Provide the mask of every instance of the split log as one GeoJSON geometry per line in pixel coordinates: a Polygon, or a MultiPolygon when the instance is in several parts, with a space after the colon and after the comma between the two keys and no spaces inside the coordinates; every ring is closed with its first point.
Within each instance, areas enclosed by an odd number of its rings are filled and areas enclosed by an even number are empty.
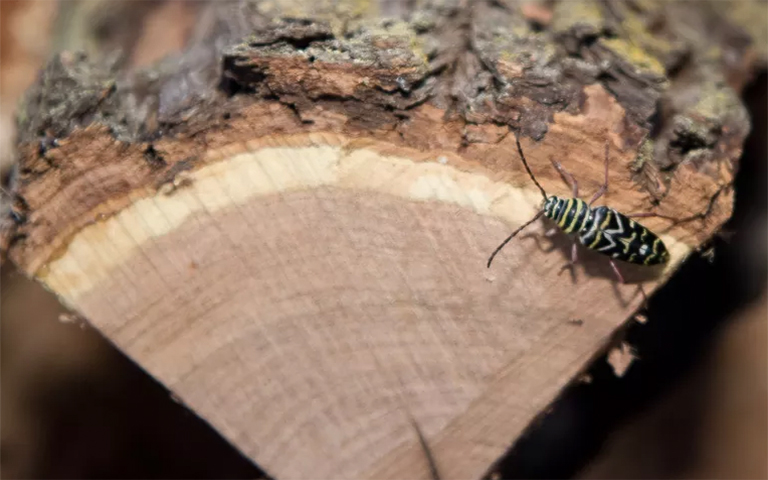
{"type": "Polygon", "coordinates": [[[738,94],[764,55],[718,4],[565,2],[336,2],[312,6],[288,1],[214,4],[204,8],[188,51],[141,72],[127,73],[108,62],[66,52],[52,59],[21,108],[13,222],[3,235],[9,259],[49,288],[275,478],[422,478],[429,470],[410,418],[421,426],[442,478],[478,478],[611,339],[640,305],[639,282],[650,294],[730,217],[733,194],[730,186],[749,123],[738,94]],[[605,258],[583,250],[573,276],[560,273],[569,256],[570,242],[563,237],[541,238],[546,222],[538,222],[503,251],[489,271],[484,264],[495,245],[539,210],[542,198],[517,157],[514,136],[519,135],[536,178],[550,194],[570,195],[549,160],[559,159],[589,195],[602,183],[604,146],[610,145],[610,188],[601,201],[623,212],[654,211],[689,222],[651,218],[642,223],[661,235],[672,255],[662,269],[621,266],[630,284],[618,286],[605,258]]]}

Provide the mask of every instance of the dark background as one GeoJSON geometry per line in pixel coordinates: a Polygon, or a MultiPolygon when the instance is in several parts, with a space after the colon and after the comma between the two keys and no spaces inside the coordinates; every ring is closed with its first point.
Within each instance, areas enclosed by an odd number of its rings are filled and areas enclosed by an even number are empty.
{"type": "MultiPolygon", "coordinates": [[[[595,361],[589,372],[593,382],[567,388],[551,412],[530,429],[494,470],[507,478],[579,477],[584,478],[765,478],[768,474],[768,416],[766,412],[768,368],[766,221],[766,141],[767,83],[765,71],[743,93],[753,119],[753,131],[746,144],[736,183],[736,209],[724,235],[713,240],[711,255],[694,257],[650,301],[647,323],[631,325],[625,336],[639,356],[622,378],[616,377],[604,357],[595,361]]],[[[257,478],[263,473],[200,419],[170,398],[169,393],[89,327],[68,314],[48,292],[4,264],[0,281],[0,474],[5,478],[257,478]]],[[[54,2],[4,0],[0,2],[0,103],[0,167],[6,173],[13,156],[12,109],[54,45],[66,44],[68,39],[58,36],[54,2]]],[[[195,3],[171,0],[154,2],[115,2],[114,18],[106,18],[98,41],[120,44],[133,35],[140,21],[147,46],[133,50],[131,64],[141,66],[180,48],[194,18],[195,3]]]]}

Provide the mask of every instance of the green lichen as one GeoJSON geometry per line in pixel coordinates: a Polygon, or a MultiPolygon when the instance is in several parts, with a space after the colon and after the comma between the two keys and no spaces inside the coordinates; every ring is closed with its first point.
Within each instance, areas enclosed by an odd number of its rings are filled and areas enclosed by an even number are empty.
{"type": "Polygon", "coordinates": [[[382,20],[368,25],[366,26],[371,36],[403,37],[410,37],[415,36],[410,24],[400,20],[382,20]]]}
{"type": "Polygon", "coordinates": [[[706,158],[724,134],[723,127],[729,125],[748,125],[748,114],[739,97],[735,91],[723,82],[710,81],[702,85],[697,100],[672,118],[675,141],[685,153],[685,159],[689,160],[706,158]]]}
{"type": "Polygon", "coordinates": [[[362,22],[369,18],[375,18],[379,16],[379,10],[378,5],[369,0],[345,0],[337,2],[330,6],[330,15],[325,18],[330,22],[331,28],[334,34],[338,38],[343,37],[345,33],[359,28],[362,22]]]}
{"type": "Polygon", "coordinates": [[[429,58],[426,47],[422,39],[416,35],[412,35],[410,41],[410,45],[412,53],[419,59],[421,64],[425,66],[429,64],[429,58]]]}
{"type": "Polygon", "coordinates": [[[553,12],[552,29],[555,33],[565,33],[574,29],[585,30],[589,30],[596,34],[602,29],[604,20],[601,7],[597,1],[565,1],[558,3],[553,12]]]}
{"type": "Polygon", "coordinates": [[[532,62],[537,64],[546,65],[554,61],[558,56],[558,48],[547,33],[533,31],[525,22],[510,27],[512,36],[506,30],[494,31],[490,41],[491,49],[501,61],[508,62],[514,64],[526,65],[532,62]]]}
{"type": "Polygon", "coordinates": [[[745,115],[745,109],[739,97],[734,90],[724,83],[716,82],[711,82],[702,86],[698,101],[687,111],[687,115],[718,124],[723,123],[726,117],[741,116],[745,115]]]}
{"type": "Polygon", "coordinates": [[[650,72],[660,77],[664,76],[666,72],[664,65],[659,61],[657,57],[651,54],[639,44],[627,40],[615,38],[609,39],[602,39],[601,43],[621,58],[633,65],[640,71],[650,72]]]}
{"type": "MultiPolygon", "coordinates": [[[[660,56],[669,53],[673,50],[674,46],[666,39],[649,31],[643,19],[639,14],[628,11],[626,5],[622,3],[618,3],[616,8],[623,8],[622,20],[620,26],[622,34],[631,42],[639,44],[660,56]]],[[[652,7],[648,6],[648,10],[653,10],[655,14],[662,14],[661,10],[664,5],[655,5],[652,7]]]]}
{"type": "Polygon", "coordinates": [[[522,39],[530,36],[534,34],[534,33],[527,24],[520,22],[521,23],[516,23],[510,26],[508,32],[499,32],[494,36],[504,36],[511,37],[511,39],[522,39]]]}
{"type": "MultiPolygon", "coordinates": [[[[633,0],[633,5],[638,11],[643,12],[656,11],[660,9],[667,0],[633,0]]],[[[618,4],[618,6],[626,6],[629,2],[618,4]]]]}
{"type": "Polygon", "coordinates": [[[627,3],[619,2],[612,3],[612,7],[622,22],[618,25],[620,38],[603,39],[601,43],[641,71],[650,72],[660,77],[666,75],[666,68],[662,59],[669,57],[676,50],[682,48],[681,44],[654,33],[648,29],[645,18],[648,16],[663,15],[664,4],[656,1],[649,1],[644,4],[641,9],[646,14],[630,11],[627,3]]]}
{"type": "Polygon", "coordinates": [[[698,62],[710,64],[719,68],[723,53],[722,49],[719,45],[713,44],[706,49],[699,52],[698,62]]]}
{"type": "Polygon", "coordinates": [[[632,163],[631,170],[636,173],[641,171],[644,165],[649,162],[653,161],[654,146],[654,142],[650,138],[646,138],[639,148],[637,155],[632,163]]]}
{"type": "Polygon", "coordinates": [[[260,2],[259,11],[270,16],[305,18],[311,18],[319,20],[330,20],[334,17],[341,19],[347,19],[360,16],[375,17],[378,13],[378,7],[370,0],[315,0],[311,2],[298,2],[294,0],[273,0],[265,2],[260,2]]]}
{"type": "Polygon", "coordinates": [[[335,36],[340,39],[349,30],[357,28],[361,18],[376,18],[380,15],[378,4],[370,0],[315,0],[311,2],[298,2],[294,0],[271,0],[258,2],[258,12],[267,17],[278,18],[282,17],[293,18],[310,18],[316,21],[326,22],[335,36]]]}

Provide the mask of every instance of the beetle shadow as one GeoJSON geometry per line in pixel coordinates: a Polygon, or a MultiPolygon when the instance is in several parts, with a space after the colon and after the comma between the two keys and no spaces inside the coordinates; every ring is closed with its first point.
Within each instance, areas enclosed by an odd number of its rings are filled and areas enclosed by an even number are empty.
{"type": "MultiPolygon", "coordinates": [[[[552,253],[558,251],[564,265],[557,275],[563,274],[567,269],[574,284],[579,281],[576,274],[576,270],[571,263],[571,253],[574,240],[577,244],[577,263],[587,277],[602,277],[611,280],[614,292],[624,308],[638,295],[645,295],[641,287],[644,283],[658,279],[664,269],[664,265],[649,266],[632,264],[616,260],[615,263],[624,279],[624,283],[628,285],[637,285],[637,290],[626,299],[619,288],[620,282],[610,263],[610,257],[589,249],[581,244],[577,239],[558,230],[554,235],[546,236],[540,233],[526,233],[521,235],[520,241],[532,239],[536,244],[538,249],[545,253],[552,253]]],[[[550,230],[553,226],[545,221],[545,231],[550,230]]]]}

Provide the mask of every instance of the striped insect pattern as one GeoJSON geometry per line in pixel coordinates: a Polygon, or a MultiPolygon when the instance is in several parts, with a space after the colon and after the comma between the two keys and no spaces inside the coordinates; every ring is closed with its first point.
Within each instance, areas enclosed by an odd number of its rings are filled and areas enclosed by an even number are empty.
{"type": "MultiPolygon", "coordinates": [[[[653,216],[666,217],[653,213],[638,213],[631,215],[626,215],[606,206],[592,207],[592,204],[606,192],[608,187],[608,143],[605,150],[605,181],[588,203],[578,197],[578,184],[573,176],[569,173],[556,161],[552,160],[553,165],[572,190],[573,198],[563,198],[547,194],[534,176],[523,153],[519,140],[516,138],[518,152],[527,172],[543,195],[543,207],[535,216],[508,236],[494,251],[489,258],[487,264],[489,268],[494,258],[506,244],[525,228],[543,215],[553,221],[561,231],[567,234],[574,234],[580,243],[590,249],[610,257],[610,263],[619,281],[624,284],[624,279],[613,259],[641,265],[655,265],[665,263],[669,260],[669,253],[661,239],[651,231],[629,217],[649,217],[653,216]]],[[[577,244],[574,240],[571,253],[571,266],[577,262],[577,244]]]]}

